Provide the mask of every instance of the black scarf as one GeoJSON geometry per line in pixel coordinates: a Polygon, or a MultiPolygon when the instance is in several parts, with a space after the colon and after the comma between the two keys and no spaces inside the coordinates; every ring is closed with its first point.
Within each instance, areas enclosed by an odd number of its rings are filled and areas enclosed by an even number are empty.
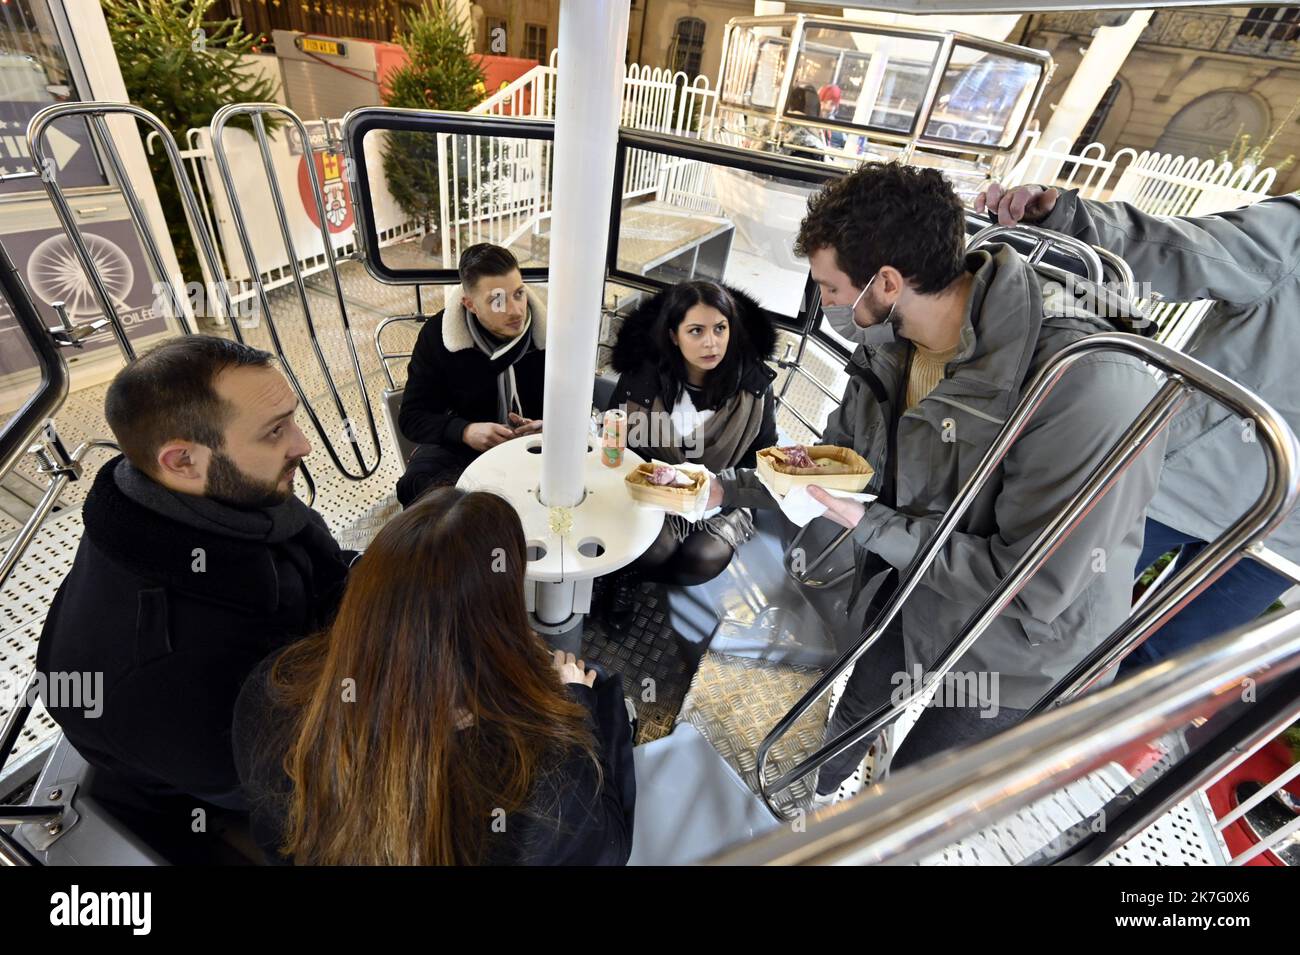
{"type": "Polygon", "coordinates": [[[218,536],[259,543],[274,544],[289,540],[305,528],[310,518],[311,510],[294,495],[279,504],[263,508],[241,508],[209,498],[177,492],[165,487],[133,467],[124,457],[113,471],[114,482],[124,495],[144,507],[171,520],[218,536]]]}

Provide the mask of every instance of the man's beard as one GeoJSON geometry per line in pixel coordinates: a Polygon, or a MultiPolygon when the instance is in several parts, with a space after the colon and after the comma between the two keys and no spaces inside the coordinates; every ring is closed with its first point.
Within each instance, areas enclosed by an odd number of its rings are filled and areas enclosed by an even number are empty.
{"type": "Polygon", "coordinates": [[[895,335],[899,337],[904,337],[903,332],[904,323],[902,314],[896,305],[882,305],[878,307],[872,302],[868,300],[867,305],[873,319],[872,325],[884,324],[888,320],[892,321],[894,327],[895,335]]]}
{"type": "Polygon", "coordinates": [[[243,473],[228,456],[219,451],[214,451],[209,463],[205,491],[207,497],[235,506],[252,509],[270,507],[284,503],[293,493],[292,480],[287,488],[281,489],[277,484],[256,480],[243,473]]]}

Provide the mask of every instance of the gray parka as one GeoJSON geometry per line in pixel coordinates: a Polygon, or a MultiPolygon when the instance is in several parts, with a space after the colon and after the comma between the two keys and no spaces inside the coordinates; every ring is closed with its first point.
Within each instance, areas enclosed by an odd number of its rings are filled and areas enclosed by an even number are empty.
{"type": "MultiPolygon", "coordinates": [[[[1260,395],[1300,432],[1300,343],[1296,322],[1300,309],[1300,196],[1279,196],[1233,211],[1201,217],[1154,217],[1128,204],[1085,201],[1073,191],[1063,193],[1042,225],[1114,251],[1130,264],[1139,283],[1147,283],[1166,300],[1182,302],[1208,298],[1216,300],[1189,343],[1186,352],[1260,395]]],[[[1195,398],[1170,425],[1164,472],[1148,516],[1183,532],[1208,541],[1241,516],[1262,491],[1265,472],[1262,447],[1241,420],[1210,399],[1195,398]]],[[[1300,514],[1294,514],[1265,543],[1293,561],[1300,561],[1300,514]]]]}
{"type": "MultiPolygon", "coordinates": [[[[887,568],[865,581],[861,572],[869,551],[900,571],[906,568],[987,451],[1038,369],[1067,343],[1114,327],[1053,291],[1052,284],[1009,247],[995,245],[968,254],[966,266],[976,276],[958,350],[937,387],[899,420],[896,507],[872,502],[852,535],[862,591],[856,599],[859,609],[886,578],[887,568]]],[[[968,511],[901,612],[906,665],[929,667],[1155,393],[1155,381],[1143,364],[1119,355],[1103,354],[1078,362],[1058,383],[968,511]]],[[[1126,617],[1130,606],[1134,570],[1143,540],[1144,511],[1157,485],[1163,440],[1150,446],[1080,524],[957,665],[958,672],[998,674],[998,705],[1019,709],[1030,707],[1126,617]]],[[[822,443],[853,447],[878,469],[871,488],[880,491],[887,446],[887,424],[912,345],[903,340],[880,348],[857,348],[847,369],[851,377],[840,406],[829,415],[822,443]]],[[[751,471],[720,474],[724,506],[776,506],[751,471]]]]}

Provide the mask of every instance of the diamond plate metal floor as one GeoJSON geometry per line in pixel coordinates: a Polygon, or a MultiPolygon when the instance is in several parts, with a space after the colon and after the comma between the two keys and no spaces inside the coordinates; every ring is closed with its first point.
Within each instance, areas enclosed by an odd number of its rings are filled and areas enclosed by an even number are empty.
{"type": "Polygon", "coordinates": [[[686,654],[668,619],[663,591],[651,584],[643,584],[635,601],[635,610],[631,622],[624,628],[616,629],[606,624],[599,614],[593,614],[584,621],[583,658],[622,675],[625,696],[633,701],[638,720],[637,745],[654,740],[671,733],[691,681],[694,663],[686,654]]]}

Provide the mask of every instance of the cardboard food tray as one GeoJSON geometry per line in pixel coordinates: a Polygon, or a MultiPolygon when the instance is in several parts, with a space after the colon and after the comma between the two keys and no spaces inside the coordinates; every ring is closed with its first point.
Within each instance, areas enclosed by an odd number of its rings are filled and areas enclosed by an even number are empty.
{"type": "Polygon", "coordinates": [[[643,462],[625,476],[625,485],[631,497],[639,503],[678,513],[690,513],[698,508],[700,495],[706,491],[708,480],[706,473],[683,470],[679,472],[692,478],[692,484],[687,487],[673,487],[654,485],[649,482],[649,477],[653,472],[655,465],[643,462]]]}
{"type": "Polygon", "coordinates": [[[851,449],[835,446],[807,446],[809,457],[814,460],[831,460],[842,468],[853,469],[848,473],[828,473],[820,468],[795,468],[781,465],[779,471],[777,461],[770,448],[759,451],[757,457],[757,469],[775,492],[784,497],[796,485],[812,485],[855,493],[863,491],[875,472],[867,461],[851,449]]]}

